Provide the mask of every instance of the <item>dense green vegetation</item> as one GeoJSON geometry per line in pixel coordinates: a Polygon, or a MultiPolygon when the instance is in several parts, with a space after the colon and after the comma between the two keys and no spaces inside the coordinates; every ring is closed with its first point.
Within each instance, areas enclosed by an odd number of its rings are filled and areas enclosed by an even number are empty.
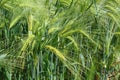
{"type": "Polygon", "coordinates": [[[120,80],[120,4],[120,0],[0,0],[0,80],[120,80]]]}

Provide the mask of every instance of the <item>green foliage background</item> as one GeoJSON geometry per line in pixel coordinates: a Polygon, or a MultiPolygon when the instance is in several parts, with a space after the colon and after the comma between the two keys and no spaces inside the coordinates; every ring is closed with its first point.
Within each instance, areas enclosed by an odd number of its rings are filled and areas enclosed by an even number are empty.
{"type": "Polygon", "coordinates": [[[120,0],[0,0],[0,80],[119,80],[120,78],[120,32],[120,0]]]}

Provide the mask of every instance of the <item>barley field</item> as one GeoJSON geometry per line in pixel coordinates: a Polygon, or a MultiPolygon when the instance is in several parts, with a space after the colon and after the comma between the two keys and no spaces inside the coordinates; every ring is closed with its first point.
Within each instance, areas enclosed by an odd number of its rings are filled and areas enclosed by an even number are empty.
{"type": "Polygon", "coordinates": [[[0,80],[120,80],[120,0],[0,0],[0,80]]]}

